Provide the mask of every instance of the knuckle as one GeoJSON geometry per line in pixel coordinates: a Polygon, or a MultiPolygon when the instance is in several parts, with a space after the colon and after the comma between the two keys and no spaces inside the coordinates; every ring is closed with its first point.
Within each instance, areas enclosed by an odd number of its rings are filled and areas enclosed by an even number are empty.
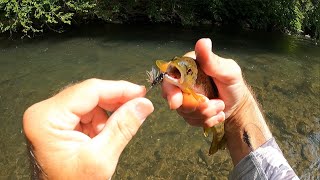
{"type": "Polygon", "coordinates": [[[95,85],[99,84],[101,80],[96,78],[90,78],[90,79],[83,81],[86,83],[90,84],[91,85],[95,85]]]}
{"type": "Polygon", "coordinates": [[[132,84],[127,81],[123,80],[121,80],[117,81],[121,84],[123,84],[125,86],[130,85],[128,84],[132,84]]]}
{"type": "Polygon", "coordinates": [[[206,120],[205,119],[204,125],[207,127],[212,127],[218,123],[215,117],[212,117],[210,118],[206,120]]]}
{"type": "Polygon", "coordinates": [[[40,116],[39,113],[40,112],[41,114],[41,107],[42,102],[38,103],[37,103],[31,106],[24,112],[23,117],[23,129],[24,133],[28,139],[33,139],[34,135],[38,133],[40,131],[34,131],[34,129],[39,129],[39,126],[40,124],[36,122],[43,120],[42,119],[46,116],[43,112],[40,116]],[[38,118],[41,117],[41,119],[38,118]]]}
{"type": "Polygon", "coordinates": [[[24,125],[26,120],[27,121],[32,118],[32,115],[34,111],[34,105],[33,105],[30,107],[24,112],[23,117],[24,125]]]}
{"type": "Polygon", "coordinates": [[[121,91],[122,96],[124,96],[127,90],[134,86],[134,84],[124,80],[120,80],[116,82],[117,85],[121,91]]]}
{"type": "Polygon", "coordinates": [[[119,83],[127,83],[127,81],[123,80],[118,80],[119,83]]]}
{"type": "Polygon", "coordinates": [[[93,83],[99,81],[100,79],[95,78],[91,78],[85,81],[93,83]]]}
{"type": "Polygon", "coordinates": [[[44,102],[44,101],[40,102],[39,102],[35,104],[34,104],[25,110],[27,111],[24,112],[23,119],[29,120],[27,119],[33,119],[34,116],[36,116],[36,114],[39,110],[44,102]]]}
{"type": "Polygon", "coordinates": [[[223,122],[225,119],[225,114],[223,113],[221,113],[218,118],[217,121],[219,122],[223,122]]]}
{"type": "Polygon", "coordinates": [[[217,110],[214,108],[211,108],[207,109],[200,114],[203,116],[203,118],[207,119],[217,114],[217,110]]]}
{"type": "Polygon", "coordinates": [[[205,127],[209,127],[210,128],[214,126],[215,124],[214,123],[205,121],[204,124],[205,127]]]}
{"type": "Polygon", "coordinates": [[[232,59],[227,59],[231,62],[230,63],[232,66],[235,72],[239,73],[240,75],[242,72],[240,67],[236,61],[232,59]]]}

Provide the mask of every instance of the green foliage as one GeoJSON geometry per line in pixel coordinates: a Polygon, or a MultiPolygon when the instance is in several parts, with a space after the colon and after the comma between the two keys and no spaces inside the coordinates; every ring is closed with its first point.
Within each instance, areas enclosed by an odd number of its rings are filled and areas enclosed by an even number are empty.
{"type": "Polygon", "coordinates": [[[302,0],[301,3],[301,8],[304,13],[305,18],[303,22],[303,29],[304,31],[317,39],[319,39],[320,37],[320,2],[317,0],[302,0]]]}
{"type": "Polygon", "coordinates": [[[196,25],[204,23],[229,24],[237,24],[243,27],[257,30],[280,31],[290,33],[300,33],[303,31],[314,37],[319,38],[320,24],[320,15],[319,0],[227,0],[187,0],[100,0],[4,0],[0,0],[0,30],[3,32],[10,32],[21,31],[26,35],[34,33],[41,32],[45,29],[50,29],[54,30],[75,22],[81,22],[89,16],[106,22],[119,23],[134,23],[138,22],[149,23],[170,23],[188,25],[196,25]]]}
{"type": "Polygon", "coordinates": [[[131,22],[143,20],[146,20],[150,22],[161,23],[179,23],[185,25],[197,25],[204,18],[204,20],[207,15],[211,16],[211,10],[213,11],[215,10],[211,8],[207,8],[210,6],[210,1],[202,0],[190,0],[186,1],[182,0],[127,0],[125,2],[114,0],[108,1],[102,1],[97,4],[96,9],[96,13],[100,19],[101,18],[106,21],[127,22],[131,22]]]}
{"type": "Polygon", "coordinates": [[[11,33],[20,30],[26,35],[30,36],[28,35],[35,33],[42,32],[44,28],[48,28],[53,30],[57,26],[61,26],[62,24],[66,24],[70,25],[74,14],[88,13],[90,9],[94,8],[94,5],[88,1],[76,1],[70,0],[66,1],[52,0],[0,0],[0,29],[2,33],[8,31],[11,33]]]}
{"type": "Polygon", "coordinates": [[[302,16],[299,7],[299,2],[295,0],[290,1],[284,0],[275,0],[271,1],[259,0],[230,0],[226,1],[218,0],[212,0],[212,6],[215,11],[212,15],[214,17],[213,21],[219,21],[222,23],[229,23],[238,24],[245,27],[255,29],[274,30],[278,30],[301,31],[301,22],[302,16]]]}

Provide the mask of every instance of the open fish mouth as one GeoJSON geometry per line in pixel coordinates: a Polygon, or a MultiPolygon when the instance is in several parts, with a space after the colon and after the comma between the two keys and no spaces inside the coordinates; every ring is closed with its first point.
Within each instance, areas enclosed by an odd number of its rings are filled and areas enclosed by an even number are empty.
{"type": "Polygon", "coordinates": [[[169,65],[169,66],[166,72],[165,77],[169,82],[173,84],[178,86],[182,84],[184,80],[184,77],[180,70],[175,66],[173,65],[169,65]]]}

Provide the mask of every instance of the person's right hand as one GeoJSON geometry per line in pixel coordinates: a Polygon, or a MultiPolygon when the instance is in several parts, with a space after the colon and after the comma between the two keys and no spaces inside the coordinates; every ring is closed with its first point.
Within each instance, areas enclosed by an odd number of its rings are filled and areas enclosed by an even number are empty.
{"type": "Polygon", "coordinates": [[[219,91],[219,95],[218,99],[209,100],[192,109],[183,106],[183,94],[179,88],[165,81],[164,81],[162,86],[164,98],[167,98],[169,105],[171,109],[177,109],[177,111],[190,125],[211,127],[229,117],[234,111],[249,91],[243,79],[240,67],[233,59],[225,59],[216,55],[212,51],[212,44],[210,39],[200,39],[196,44],[195,51],[189,52],[185,56],[191,57],[198,61],[202,70],[213,79],[219,91]]]}
{"type": "Polygon", "coordinates": [[[56,95],[48,99],[35,104],[27,109],[24,115],[23,122],[24,131],[27,138],[30,143],[31,148],[30,152],[34,159],[35,172],[38,172],[34,178],[47,179],[110,179],[116,168],[121,153],[147,117],[155,109],[149,99],[143,98],[146,93],[146,88],[126,81],[115,81],[95,79],[90,79],[69,87],[65,89],[56,95]],[[114,112],[109,116],[105,111],[114,112]]]}

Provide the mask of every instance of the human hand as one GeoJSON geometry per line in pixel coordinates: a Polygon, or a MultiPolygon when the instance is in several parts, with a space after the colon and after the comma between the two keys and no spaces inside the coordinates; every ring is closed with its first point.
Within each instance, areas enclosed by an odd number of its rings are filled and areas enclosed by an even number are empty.
{"type": "Polygon", "coordinates": [[[216,55],[212,51],[211,39],[201,39],[196,43],[195,52],[190,52],[185,55],[196,59],[199,63],[200,67],[206,74],[212,78],[217,87],[219,94],[218,99],[211,99],[206,101],[195,107],[191,107],[183,104],[183,95],[178,87],[172,85],[165,81],[162,83],[163,95],[167,99],[171,109],[177,109],[177,111],[189,124],[198,126],[211,127],[227,119],[224,125],[225,137],[230,154],[234,165],[236,164],[253,150],[257,149],[259,147],[272,137],[272,135],[265,121],[259,106],[255,99],[254,95],[246,84],[242,76],[241,70],[238,64],[234,61],[230,59],[225,59],[216,55]]]}
{"type": "Polygon", "coordinates": [[[23,125],[26,136],[32,145],[33,153],[44,174],[40,174],[41,178],[55,179],[109,179],[114,173],[120,154],[131,139],[135,134],[145,119],[153,110],[153,106],[151,102],[143,97],[146,92],[145,88],[125,81],[111,81],[91,79],[67,88],[53,97],[33,105],[26,110],[23,119],[23,125]],[[105,110],[114,112],[111,116],[106,115],[105,110]]]}
{"type": "Polygon", "coordinates": [[[201,39],[196,43],[195,52],[190,52],[185,55],[196,59],[199,63],[201,68],[206,74],[212,78],[216,85],[219,93],[218,99],[210,99],[196,107],[191,108],[183,104],[183,95],[179,88],[165,81],[162,83],[163,97],[167,99],[171,109],[177,109],[177,111],[190,125],[211,127],[229,117],[237,107],[244,97],[249,91],[242,77],[241,69],[236,62],[230,59],[225,59],[216,55],[212,51],[211,39],[201,39]]]}

